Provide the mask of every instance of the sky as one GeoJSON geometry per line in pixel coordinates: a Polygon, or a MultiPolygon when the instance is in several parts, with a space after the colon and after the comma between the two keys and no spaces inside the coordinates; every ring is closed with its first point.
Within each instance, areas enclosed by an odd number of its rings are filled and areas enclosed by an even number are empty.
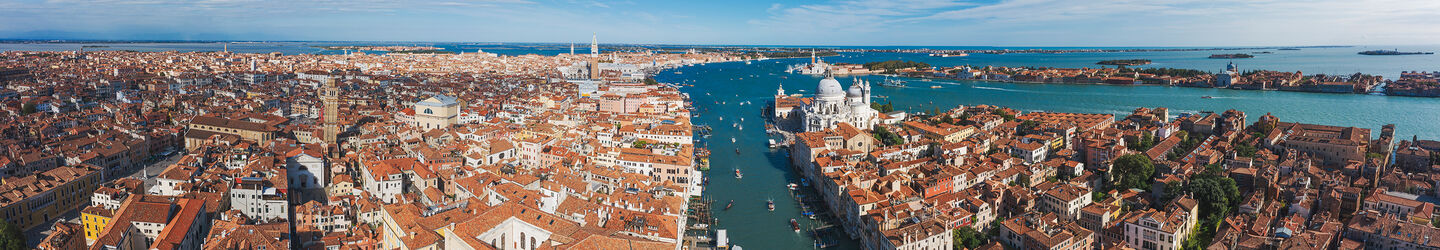
{"type": "Polygon", "coordinates": [[[592,32],[604,43],[782,45],[965,46],[1291,46],[1316,45],[1440,45],[1440,1],[1432,0],[984,0],[962,1],[936,0],[812,0],[788,1],[728,0],[694,1],[506,0],[0,0],[0,39],[205,40],[298,41],[560,42],[588,42],[592,32]]]}

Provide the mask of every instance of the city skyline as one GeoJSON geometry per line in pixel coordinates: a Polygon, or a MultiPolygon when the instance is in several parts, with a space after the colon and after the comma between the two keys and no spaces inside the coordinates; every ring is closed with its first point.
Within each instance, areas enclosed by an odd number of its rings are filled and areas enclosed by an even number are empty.
{"type": "Polygon", "coordinates": [[[1361,45],[1421,45],[1440,38],[1440,31],[1425,29],[1440,23],[1426,14],[1440,10],[1440,2],[1382,0],[1362,1],[1179,1],[1163,3],[1123,0],[1089,1],[1015,0],[987,1],[823,1],[799,3],[756,1],[721,2],[553,1],[500,0],[490,1],[315,1],[281,2],[241,0],[177,1],[52,0],[0,2],[0,39],[135,40],[368,41],[506,42],[585,43],[583,33],[601,33],[609,43],[864,46],[1246,46],[1361,45]]]}

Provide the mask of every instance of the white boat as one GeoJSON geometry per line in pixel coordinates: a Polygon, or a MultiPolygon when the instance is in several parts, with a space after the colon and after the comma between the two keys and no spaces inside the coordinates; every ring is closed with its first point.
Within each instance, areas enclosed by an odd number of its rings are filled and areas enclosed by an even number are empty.
{"type": "Polygon", "coordinates": [[[743,173],[738,169],[735,170],[735,175],[737,179],[739,179],[743,178],[743,173]]]}
{"type": "Polygon", "coordinates": [[[736,141],[736,140],[733,136],[731,139],[732,143],[735,143],[736,141]]]}

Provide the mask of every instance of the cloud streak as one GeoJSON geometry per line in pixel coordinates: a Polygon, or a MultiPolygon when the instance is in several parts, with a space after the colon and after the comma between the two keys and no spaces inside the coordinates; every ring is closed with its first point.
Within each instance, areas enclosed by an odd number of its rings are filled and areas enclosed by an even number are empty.
{"type": "Polygon", "coordinates": [[[1205,46],[1250,45],[1415,44],[1440,42],[1440,1],[1388,0],[873,0],[823,0],[801,3],[740,0],[723,2],[570,0],[14,0],[0,2],[0,38],[53,38],[45,34],[68,34],[61,38],[116,39],[195,39],[199,38],[255,40],[384,40],[586,42],[591,32],[601,33],[602,40],[631,43],[852,45],[1037,45],[1060,46],[1205,46]]]}

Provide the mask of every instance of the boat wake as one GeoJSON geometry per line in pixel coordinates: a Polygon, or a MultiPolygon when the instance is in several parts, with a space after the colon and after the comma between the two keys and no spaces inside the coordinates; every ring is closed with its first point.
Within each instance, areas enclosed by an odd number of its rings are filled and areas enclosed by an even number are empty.
{"type": "Polygon", "coordinates": [[[1002,91],[1009,92],[1030,93],[1044,93],[1046,92],[1035,91],[1021,90],[1002,88],[993,87],[977,86],[972,86],[972,88],[989,90],[1002,91]]]}

